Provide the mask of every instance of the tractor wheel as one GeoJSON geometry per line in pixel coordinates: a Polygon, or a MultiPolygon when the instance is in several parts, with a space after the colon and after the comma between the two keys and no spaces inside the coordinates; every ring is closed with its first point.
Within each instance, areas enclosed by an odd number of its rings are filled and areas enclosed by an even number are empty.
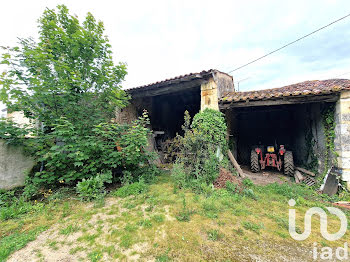
{"type": "Polygon", "coordinates": [[[254,149],[252,150],[251,151],[251,168],[252,172],[259,172],[260,170],[259,160],[259,156],[254,149]]]}
{"type": "Polygon", "coordinates": [[[293,153],[290,151],[286,151],[284,157],[284,173],[285,175],[294,176],[294,168],[293,153]]]}

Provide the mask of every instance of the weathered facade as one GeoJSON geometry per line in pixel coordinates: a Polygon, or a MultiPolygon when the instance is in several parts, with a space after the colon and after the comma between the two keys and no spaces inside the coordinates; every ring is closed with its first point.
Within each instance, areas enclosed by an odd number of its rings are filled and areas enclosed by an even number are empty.
{"type": "Polygon", "coordinates": [[[116,116],[118,120],[128,122],[140,115],[143,109],[148,110],[151,120],[151,125],[156,134],[163,134],[161,140],[174,137],[176,133],[181,132],[181,127],[185,110],[189,111],[192,117],[201,110],[208,108],[219,110],[225,113],[228,126],[231,148],[236,158],[243,164],[247,162],[251,146],[259,143],[284,144],[295,153],[295,162],[300,165],[317,167],[319,173],[324,172],[325,162],[326,140],[323,123],[323,112],[328,108],[336,105],[336,128],[335,149],[338,154],[338,166],[343,170],[342,179],[347,182],[350,188],[350,80],[338,79],[319,81],[308,81],[280,88],[247,92],[236,92],[232,77],[217,70],[210,70],[186,75],[127,90],[132,98],[130,105],[116,116]]]}
{"type": "Polygon", "coordinates": [[[165,133],[161,135],[163,140],[174,137],[177,133],[181,133],[181,126],[183,123],[184,112],[187,110],[192,117],[201,110],[208,108],[219,110],[219,97],[229,92],[234,92],[233,78],[230,76],[217,70],[210,70],[181,76],[144,86],[128,89],[127,91],[132,97],[130,104],[125,108],[117,112],[116,117],[117,121],[128,122],[132,121],[142,114],[143,110],[147,110],[151,120],[151,124],[153,131],[165,133]]]}
{"type": "Polygon", "coordinates": [[[336,108],[336,118],[335,116],[336,126],[335,148],[338,155],[338,164],[342,169],[342,176],[344,181],[347,181],[349,190],[350,190],[350,90],[343,90],[340,94],[339,100],[337,101],[336,108]]]}

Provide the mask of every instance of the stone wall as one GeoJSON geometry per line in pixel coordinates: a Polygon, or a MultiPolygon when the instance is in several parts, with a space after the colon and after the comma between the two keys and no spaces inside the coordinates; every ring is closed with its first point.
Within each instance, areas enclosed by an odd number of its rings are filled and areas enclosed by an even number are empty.
{"type": "Polygon", "coordinates": [[[27,173],[32,169],[35,163],[34,159],[31,158],[25,155],[21,147],[6,145],[4,140],[0,140],[0,189],[11,189],[19,186],[23,186],[24,184],[27,173]]]}
{"type": "Polygon", "coordinates": [[[234,87],[233,78],[230,76],[226,74],[220,72],[216,72],[209,80],[201,85],[201,111],[205,109],[206,108],[214,109],[215,110],[219,110],[219,99],[229,92],[233,92],[235,91],[234,87]]]}
{"type": "Polygon", "coordinates": [[[212,77],[209,81],[201,85],[201,111],[207,108],[213,109],[215,110],[219,110],[218,97],[218,86],[214,79],[212,77]]]}
{"type": "Polygon", "coordinates": [[[342,170],[342,179],[347,182],[348,189],[350,189],[350,90],[345,90],[341,92],[340,98],[336,106],[336,115],[335,119],[336,123],[336,129],[335,148],[338,154],[338,165],[342,170]]]}

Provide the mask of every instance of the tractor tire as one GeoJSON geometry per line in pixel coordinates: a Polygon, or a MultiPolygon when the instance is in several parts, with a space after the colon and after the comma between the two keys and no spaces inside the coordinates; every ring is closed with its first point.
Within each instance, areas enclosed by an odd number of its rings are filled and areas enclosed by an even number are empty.
{"type": "Polygon", "coordinates": [[[290,176],[294,176],[294,164],[293,155],[292,151],[286,151],[284,157],[284,174],[290,176]]]}
{"type": "Polygon", "coordinates": [[[251,151],[251,156],[250,160],[251,164],[251,168],[252,172],[254,172],[255,173],[260,171],[259,158],[259,156],[254,149],[252,150],[251,151]]]}

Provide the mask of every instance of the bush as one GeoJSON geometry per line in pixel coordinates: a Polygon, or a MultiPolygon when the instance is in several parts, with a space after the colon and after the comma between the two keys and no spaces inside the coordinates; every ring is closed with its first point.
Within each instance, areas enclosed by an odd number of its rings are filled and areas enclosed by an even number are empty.
{"type": "Polygon", "coordinates": [[[192,126],[193,132],[197,134],[202,137],[204,141],[210,144],[213,144],[217,146],[221,146],[222,149],[227,149],[227,140],[226,142],[227,127],[225,121],[224,114],[219,111],[211,109],[205,109],[205,110],[195,115],[193,119],[192,126]]]}
{"type": "Polygon", "coordinates": [[[81,199],[89,201],[103,197],[105,193],[105,189],[104,184],[105,180],[102,175],[97,175],[94,177],[92,177],[88,179],[84,179],[80,182],[77,183],[76,188],[78,194],[81,199]]]}
{"type": "Polygon", "coordinates": [[[38,171],[30,178],[33,183],[46,186],[62,183],[70,185],[75,185],[77,181],[90,178],[99,173],[104,174],[113,172],[117,174],[117,172],[128,171],[134,176],[133,179],[137,181],[145,169],[149,173],[155,172],[155,166],[150,163],[154,155],[146,150],[148,143],[148,138],[150,131],[146,126],[149,120],[146,112],[141,118],[131,125],[125,125],[114,123],[103,123],[95,126],[91,131],[89,135],[82,135],[79,130],[70,122],[66,118],[61,118],[55,126],[52,132],[44,136],[42,140],[43,144],[42,148],[37,150],[37,156],[40,163],[43,163],[43,169],[38,171]]]}
{"type": "Polygon", "coordinates": [[[196,191],[200,191],[208,188],[202,185],[204,184],[209,185],[213,183],[219,174],[219,167],[223,164],[228,162],[223,161],[224,157],[221,152],[226,152],[227,148],[228,148],[226,138],[227,127],[226,126],[224,116],[221,112],[210,109],[205,109],[205,110],[195,115],[191,126],[191,121],[188,111],[185,112],[184,123],[183,127],[184,135],[183,137],[179,136],[176,139],[179,145],[179,154],[173,169],[172,172],[176,185],[180,187],[190,187],[196,191]]]}
{"type": "Polygon", "coordinates": [[[136,182],[131,184],[127,184],[117,190],[114,194],[115,196],[124,198],[125,197],[132,195],[134,195],[135,196],[145,192],[147,189],[148,187],[142,179],[138,182],[136,182]]]}
{"type": "Polygon", "coordinates": [[[26,137],[30,132],[30,128],[26,125],[22,127],[21,127],[16,123],[11,120],[5,119],[0,119],[0,139],[4,139],[5,140],[7,144],[25,146],[26,144],[26,137]]]}

